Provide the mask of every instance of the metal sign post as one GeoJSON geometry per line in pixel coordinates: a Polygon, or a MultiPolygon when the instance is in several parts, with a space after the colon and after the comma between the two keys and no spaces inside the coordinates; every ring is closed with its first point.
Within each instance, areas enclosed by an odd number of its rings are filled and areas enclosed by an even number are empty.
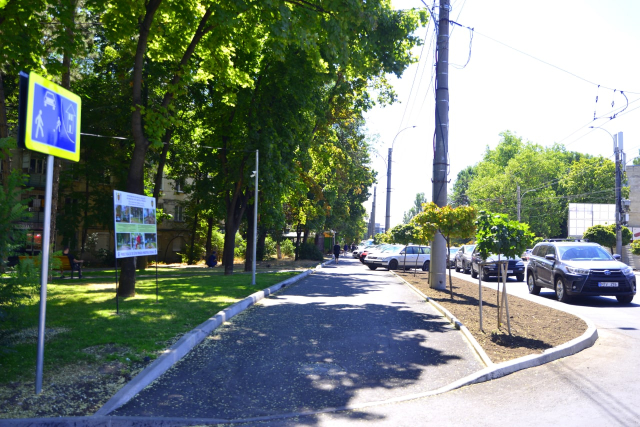
{"type": "Polygon", "coordinates": [[[54,156],[50,155],[47,158],[47,168],[45,198],[45,210],[43,240],[42,242],[41,279],[38,331],[37,360],[36,369],[36,394],[40,394],[42,389],[45,331],[47,287],[49,264],[50,218],[51,220],[51,205],[54,161],[54,156]]]}
{"type": "Polygon", "coordinates": [[[54,156],[78,162],[80,155],[80,136],[81,98],[70,91],[32,72],[28,76],[21,71],[20,76],[19,122],[18,139],[19,147],[47,154],[47,170],[45,196],[45,214],[43,228],[41,271],[40,308],[39,312],[36,371],[36,394],[40,393],[42,389],[45,331],[47,284],[49,272],[49,257],[52,189],[53,181],[54,156]]]}

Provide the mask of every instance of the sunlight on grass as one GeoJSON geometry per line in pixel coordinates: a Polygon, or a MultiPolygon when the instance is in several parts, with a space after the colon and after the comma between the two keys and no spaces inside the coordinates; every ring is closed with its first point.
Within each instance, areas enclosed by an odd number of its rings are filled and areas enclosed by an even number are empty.
{"type": "MultiPolygon", "coordinates": [[[[159,297],[156,303],[156,277],[137,280],[135,297],[118,299],[119,314],[116,314],[116,292],[115,283],[100,283],[87,279],[79,281],[48,284],[46,328],[66,331],[49,337],[45,349],[45,370],[57,368],[93,359],[85,350],[95,346],[111,344],[129,348],[132,355],[156,354],[167,346],[169,341],[208,319],[219,311],[255,292],[292,277],[297,273],[264,273],[259,275],[259,286],[250,286],[251,275],[217,276],[184,274],[177,277],[159,277],[158,282],[159,297]]],[[[25,343],[0,342],[0,346],[8,350],[2,357],[0,373],[0,383],[18,380],[33,380],[35,363],[36,342],[30,341],[25,343]]],[[[37,298],[22,310],[20,325],[0,323],[0,338],[37,327],[39,302],[37,298]]],[[[172,269],[172,274],[179,275],[181,270],[172,269]]]]}

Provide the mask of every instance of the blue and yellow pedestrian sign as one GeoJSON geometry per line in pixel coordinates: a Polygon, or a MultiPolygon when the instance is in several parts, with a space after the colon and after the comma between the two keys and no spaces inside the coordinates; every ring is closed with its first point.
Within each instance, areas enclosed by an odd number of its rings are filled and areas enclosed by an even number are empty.
{"type": "Polygon", "coordinates": [[[78,162],[80,154],[80,125],[81,103],[80,97],[52,82],[32,72],[29,75],[29,83],[25,129],[25,147],[31,150],[78,162]]]}

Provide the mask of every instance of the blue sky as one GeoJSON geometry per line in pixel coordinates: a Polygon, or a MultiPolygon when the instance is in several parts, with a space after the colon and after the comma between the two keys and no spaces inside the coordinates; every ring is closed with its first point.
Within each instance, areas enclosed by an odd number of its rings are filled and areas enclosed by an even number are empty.
{"type": "MultiPolygon", "coordinates": [[[[450,48],[449,90],[450,94],[449,130],[450,190],[459,171],[480,161],[487,146],[495,148],[501,131],[509,130],[528,140],[544,146],[562,142],[570,150],[613,158],[612,138],[601,130],[593,130],[588,126],[601,126],[611,133],[623,132],[628,163],[637,155],[640,147],[640,28],[637,24],[640,14],[640,2],[633,0],[594,1],[590,0],[484,0],[452,0],[451,20],[475,29],[469,63],[462,69],[469,56],[470,30],[452,25],[450,48]],[[627,105],[621,90],[625,92],[629,103],[625,111],[619,112],[627,105]],[[593,121],[594,113],[607,118],[593,121]],[[607,119],[615,112],[620,114],[613,120],[607,119]]],[[[417,192],[424,192],[431,199],[434,115],[432,72],[434,60],[433,50],[434,24],[418,32],[422,37],[427,36],[420,63],[409,68],[401,79],[390,78],[401,102],[390,107],[373,109],[367,116],[367,126],[375,147],[381,156],[375,155],[373,165],[378,172],[376,222],[384,223],[386,196],[386,156],[392,141],[399,130],[415,125],[415,129],[404,130],[396,139],[393,152],[391,211],[391,227],[401,222],[403,212],[409,209],[417,192]]],[[[424,7],[420,0],[392,0],[394,8],[424,7]]],[[[365,204],[369,213],[371,208],[371,200],[365,204]]],[[[431,6],[434,0],[424,1],[431,6]]]]}

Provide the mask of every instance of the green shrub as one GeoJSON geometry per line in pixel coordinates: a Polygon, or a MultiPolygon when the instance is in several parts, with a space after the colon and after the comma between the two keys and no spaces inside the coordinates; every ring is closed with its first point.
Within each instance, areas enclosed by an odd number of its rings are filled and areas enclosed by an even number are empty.
{"type": "Polygon", "coordinates": [[[277,245],[275,241],[269,236],[268,235],[265,239],[264,252],[262,259],[264,260],[268,260],[272,257],[276,255],[277,249],[277,245]]]}
{"type": "Polygon", "coordinates": [[[286,239],[280,244],[281,252],[284,256],[290,257],[293,257],[295,253],[295,247],[292,241],[288,239],[286,239]]]}
{"type": "Polygon", "coordinates": [[[633,255],[640,255],[640,240],[636,240],[631,243],[631,250],[633,255]]]}
{"type": "Polygon", "coordinates": [[[300,259],[316,260],[321,261],[324,259],[321,251],[312,242],[308,242],[300,246],[300,259]]]}
{"type": "MultiPolygon", "coordinates": [[[[20,307],[33,298],[37,293],[39,288],[40,274],[39,268],[36,267],[33,259],[29,258],[20,261],[13,269],[7,269],[7,274],[0,278],[0,321],[4,321],[9,319],[14,314],[16,309],[20,307]]],[[[59,259],[55,259],[59,264],[59,259]]]]}
{"type": "Polygon", "coordinates": [[[240,258],[245,259],[246,255],[246,240],[244,240],[240,234],[241,233],[237,233],[235,239],[235,244],[234,257],[236,258],[240,258]]]}

